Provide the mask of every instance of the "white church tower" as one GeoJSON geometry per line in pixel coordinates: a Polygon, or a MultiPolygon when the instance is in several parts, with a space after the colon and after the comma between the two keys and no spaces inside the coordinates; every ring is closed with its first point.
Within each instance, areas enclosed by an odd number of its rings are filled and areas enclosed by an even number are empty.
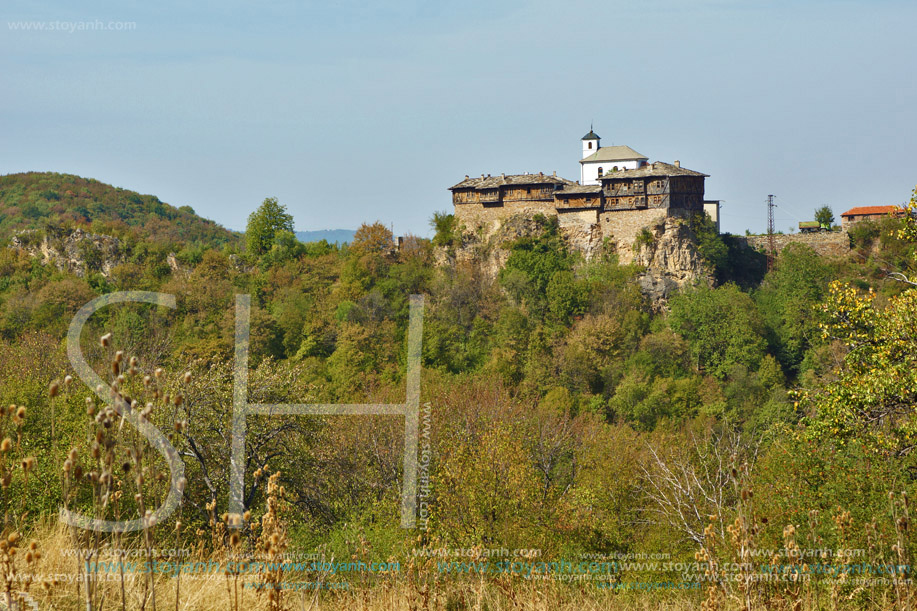
{"type": "Polygon", "coordinates": [[[597,152],[600,147],[600,138],[591,128],[589,133],[582,138],[582,155],[581,160],[597,152]]]}
{"type": "Polygon", "coordinates": [[[592,129],[582,139],[581,176],[580,185],[598,185],[602,177],[611,172],[638,169],[647,163],[648,158],[629,147],[624,145],[600,147],[600,138],[592,129]]]}

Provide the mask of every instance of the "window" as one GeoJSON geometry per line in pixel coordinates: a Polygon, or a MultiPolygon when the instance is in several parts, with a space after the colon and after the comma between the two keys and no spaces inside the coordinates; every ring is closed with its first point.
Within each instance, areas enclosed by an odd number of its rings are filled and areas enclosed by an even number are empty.
{"type": "Polygon", "coordinates": [[[591,149],[592,149],[593,145],[594,144],[590,141],[588,144],[588,148],[591,149]]]}
{"type": "Polygon", "coordinates": [[[603,169],[600,165],[600,167],[598,167],[598,176],[601,177],[603,176],[603,169]]]}

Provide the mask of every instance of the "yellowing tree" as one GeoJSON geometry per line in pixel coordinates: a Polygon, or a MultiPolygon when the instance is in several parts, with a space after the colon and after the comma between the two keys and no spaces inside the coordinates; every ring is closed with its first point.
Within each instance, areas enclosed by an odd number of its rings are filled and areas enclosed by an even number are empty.
{"type": "Polygon", "coordinates": [[[830,285],[828,298],[823,307],[830,320],[821,326],[825,335],[843,343],[848,351],[834,381],[821,389],[802,394],[798,406],[808,412],[806,436],[816,440],[834,440],[843,445],[855,440],[874,452],[902,456],[911,452],[917,445],[917,344],[917,290],[909,290],[890,299],[884,308],[879,305],[875,294],[871,290],[865,294],[835,281],[830,285]]]}

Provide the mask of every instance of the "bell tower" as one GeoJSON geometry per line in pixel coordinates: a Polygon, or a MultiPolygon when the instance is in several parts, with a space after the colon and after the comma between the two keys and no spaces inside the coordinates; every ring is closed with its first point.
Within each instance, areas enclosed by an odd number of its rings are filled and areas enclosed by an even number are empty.
{"type": "Polygon", "coordinates": [[[582,160],[595,153],[600,148],[600,137],[593,131],[590,125],[590,132],[582,138],[582,160]]]}

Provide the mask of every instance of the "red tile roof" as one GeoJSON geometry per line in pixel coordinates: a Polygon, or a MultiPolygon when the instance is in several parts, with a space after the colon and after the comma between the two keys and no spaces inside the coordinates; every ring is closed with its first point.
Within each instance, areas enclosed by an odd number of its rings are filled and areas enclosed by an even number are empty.
{"type": "Polygon", "coordinates": [[[873,206],[855,207],[841,214],[841,217],[859,216],[868,215],[880,215],[903,212],[903,209],[893,205],[889,205],[887,206],[873,206]]]}

